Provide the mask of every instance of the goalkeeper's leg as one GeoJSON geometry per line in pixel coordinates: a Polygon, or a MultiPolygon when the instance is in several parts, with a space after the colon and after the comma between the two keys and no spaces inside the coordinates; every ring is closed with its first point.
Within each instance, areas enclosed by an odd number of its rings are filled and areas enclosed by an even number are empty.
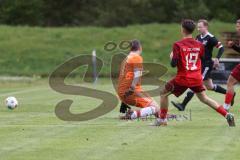
{"type": "Polygon", "coordinates": [[[144,118],[152,115],[156,115],[157,112],[158,114],[159,108],[159,107],[157,103],[153,100],[152,101],[150,104],[145,107],[139,110],[132,111],[128,111],[130,112],[129,114],[129,118],[131,119],[144,118]]]}

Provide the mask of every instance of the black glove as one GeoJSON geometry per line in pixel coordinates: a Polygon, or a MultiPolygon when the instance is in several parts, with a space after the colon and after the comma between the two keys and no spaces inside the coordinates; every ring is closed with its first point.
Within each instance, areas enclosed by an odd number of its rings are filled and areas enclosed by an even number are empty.
{"type": "Polygon", "coordinates": [[[131,107],[126,104],[122,102],[120,108],[120,113],[126,113],[127,109],[131,109],[131,107]]]}

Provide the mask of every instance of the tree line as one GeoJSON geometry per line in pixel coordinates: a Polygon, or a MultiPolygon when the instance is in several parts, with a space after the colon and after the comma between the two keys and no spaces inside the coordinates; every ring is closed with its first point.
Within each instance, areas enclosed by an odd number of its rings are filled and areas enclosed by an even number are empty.
{"type": "Polygon", "coordinates": [[[187,0],[0,0],[0,24],[17,25],[42,26],[102,26],[106,27],[119,26],[125,26],[131,24],[162,23],[178,22],[184,18],[188,18],[197,19],[201,18],[214,19],[226,22],[232,22],[240,17],[240,0],[220,0],[216,1],[202,0],[193,0],[195,1],[187,0]]]}

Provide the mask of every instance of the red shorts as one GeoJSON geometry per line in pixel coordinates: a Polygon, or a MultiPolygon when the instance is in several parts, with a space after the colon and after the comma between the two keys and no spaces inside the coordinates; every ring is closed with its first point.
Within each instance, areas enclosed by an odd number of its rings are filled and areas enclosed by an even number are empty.
{"type": "Polygon", "coordinates": [[[140,92],[136,92],[131,95],[129,95],[129,96],[125,98],[124,95],[119,95],[120,98],[122,102],[124,102],[126,104],[142,108],[144,108],[148,106],[152,103],[153,99],[146,93],[142,91],[140,92]]]}
{"type": "Polygon", "coordinates": [[[203,84],[201,84],[197,86],[193,86],[189,87],[190,86],[185,86],[176,82],[175,79],[170,80],[165,86],[165,89],[173,94],[177,97],[181,96],[188,88],[192,90],[195,93],[199,93],[206,90],[205,89],[205,88],[203,84]]]}
{"type": "Polygon", "coordinates": [[[234,78],[240,82],[240,64],[239,64],[232,70],[231,74],[234,78]]]}

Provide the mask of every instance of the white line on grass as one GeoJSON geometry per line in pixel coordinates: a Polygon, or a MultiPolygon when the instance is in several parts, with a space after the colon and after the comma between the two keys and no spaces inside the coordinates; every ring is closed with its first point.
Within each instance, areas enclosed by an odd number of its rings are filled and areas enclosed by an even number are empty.
{"type": "Polygon", "coordinates": [[[43,90],[47,90],[50,88],[35,88],[33,89],[23,89],[25,90],[11,92],[0,94],[0,97],[2,97],[14,95],[20,94],[33,92],[43,90]]]}

